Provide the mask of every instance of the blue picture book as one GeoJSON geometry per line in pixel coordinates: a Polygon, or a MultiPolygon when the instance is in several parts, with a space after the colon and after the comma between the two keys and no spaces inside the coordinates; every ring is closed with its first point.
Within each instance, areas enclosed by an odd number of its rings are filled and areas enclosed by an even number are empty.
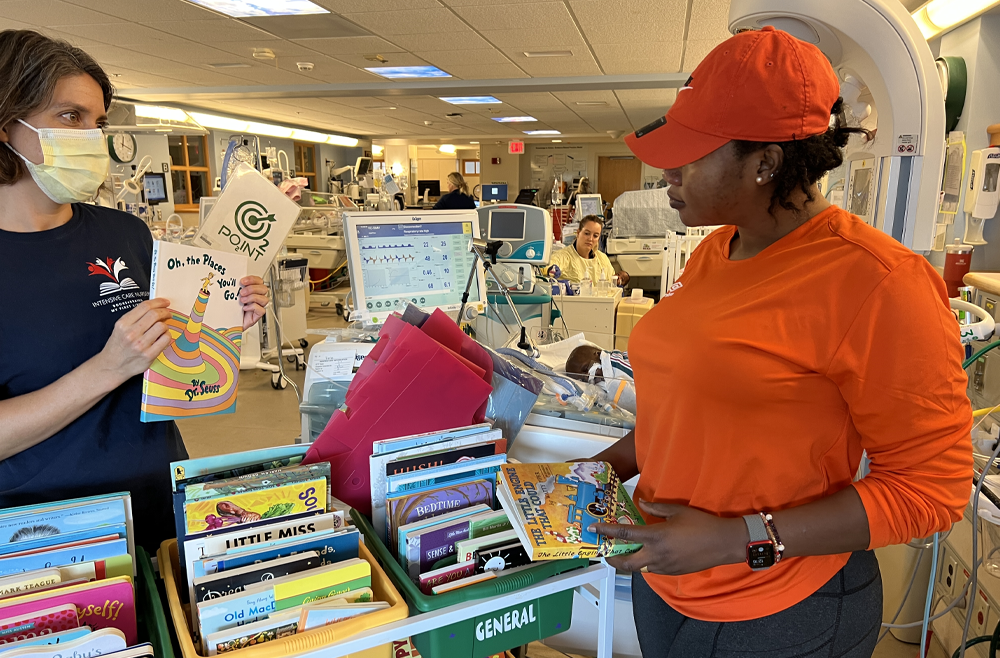
{"type": "Polygon", "coordinates": [[[276,610],[275,594],[272,586],[265,589],[231,596],[225,601],[218,600],[207,607],[198,606],[198,616],[200,627],[200,635],[202,639],[209,635],[218,631],[248,624],[266,618],[276,610]]]}
{"type": "Polygon", "coordinates": [[[390,453],[470,435],[488,432],[493,429],[488,423],[475,425],[443,432],[430,433],[374,442],[372,450],[374,455],[390,453]]]}
{"type": "Polygon", "coordinates": [[[104,559],[129,554],[127,541],[123,539],[109,541],[17,557],[0,558],[0,576],[5,576],[26,571],[77,564],[84,562],[104,559]]]}
{"type": "Polygon", "coordinates": [[[19,513],[0,517],[0,544],[15,543],[70,533],[102,526],[116,526],[128,524],[125,501],[121,498],[114,498],[66,507],[61,504],[49,505],[51,509],[47,509],[43,506],[30,510],[18,510],[19,513]]]}
{"type": "Polygon", "coordinates": [[[387,488],[390,495],[395,494],[415,492],[428,487],[439,487],[460,480],[471,478],[489,478],[499,471],[502,465],[506,463],[506,455],[502,454],[412,472],[387,477],[387,488]]]}
{"type": "Polygon", "coordinates": [[[113,535],[123,539],[127,536],[127,527],[124,523],[119,525],[99,526],[92,528],[60,534],[44,535],[37,538],[12,543],[0,544],[0,558],[9,554],[32,550],[113,535]]]}

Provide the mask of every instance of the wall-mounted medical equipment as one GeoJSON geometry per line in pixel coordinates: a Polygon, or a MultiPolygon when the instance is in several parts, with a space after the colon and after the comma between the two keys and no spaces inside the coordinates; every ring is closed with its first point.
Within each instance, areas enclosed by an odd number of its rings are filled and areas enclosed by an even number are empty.
{"type": "Polygon", "coordinates": [[[1000,190],[998,190],[998,177],[1000,177],[1000,146],[973,151],[966,193],[964,209],[966,214],[965,243],[972,245],[984,245],[983,231],[985,220],[993,218],[997,211],[1000,200],[1000,190]]]}
{"type": "Polygon", "coordinates": [[[169,200],[167,189],[166,174],[158,172],[154,173],[150,172],[145,174],[143,178],[143,190],[146,203],[152,206],[168,202],[169,200]]]}
{"type": "Polygon", "coordinates": [[[817,46],[830,61],[841,82],[842,95],[861,125],[878,131],[872,143],[853,136],[844,156],[849,165],[845,204],[850,212],[854,204],[866,221],[916,251],[930,251],[934,237],[945,135],[944,99],[933,56],[916,23],[897,0],[731,0],[729,27],[732,33],[771,25],[817,46]]]}
{"type": "Polygon", "coordinates": [[[579,194],[576,198],[576,218],[578,221],[584,217],[594,215],[602,218],[604,215],[602,198],[600,194],[579,194]]]}
{"type": "MultiPolygon", "coordinates": [[[[480,237],[477,216],[471,211],[438,211],[419,214],[400,212],[345,212],[344,227],[350,277],[355,309],[352,320],[378,324],[384,323],[390,312],[401,311],[408,302],[428,312],[439,308],[448,314],[459,310],[468,276],[477,257],[470,249],[470,240],[480,237]]],[[[468,302],[482,313],[486,297],[486,287],[482,269],[478,267],[468,302]]]]}
{"type": "Polygon", "coordinates": [[[133,172],[132,176],[121,181],[122,189],[115,198],[116,203],[123,201],[128,194],[139,196],[143,191],[143,179],[147,173],[151,170],[152,160],[151,156],[147,155],[140,160],[139,165],[132,165],[133,172]]]}

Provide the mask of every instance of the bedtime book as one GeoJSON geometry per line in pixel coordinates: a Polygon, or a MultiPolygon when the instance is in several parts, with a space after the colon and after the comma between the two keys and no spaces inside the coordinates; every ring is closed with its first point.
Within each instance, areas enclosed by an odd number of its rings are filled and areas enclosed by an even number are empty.
{"type": "Polygon", "coordinates": [[[494,495],[494,482],[480,479],[468,482],[400,496],[388,499],[387,506],[389,529],[387,536],[391,544],[389,548],[394,549],[396,545],[396,529],[418,520],[440,515],[481,504],[492,506],[494,495]]]}
{"type": "Polygon", "coordinates": [[[612,468],[605,462],[579,462],[542,464],[506,464],[497,476],[497,497],[510,516],[514,528],[531,561],[572,558],[596,558],[636,552],[642,545],[609,538],[590,531],[589,526],[595,523],[610,523],[644,525],[644,521],[612,468]]]}
{"type": "Polygon", "coordinates": [[[140,421],[150,422],[235,412],[243,325],[243,311],[239,299],[240,281],[247,273],[247,258],[243,256],[161,241],[154,241],[149,298],[161,297],[170,300],[172,316],[167,322],[172,341],[144,374],[140,421]]]}

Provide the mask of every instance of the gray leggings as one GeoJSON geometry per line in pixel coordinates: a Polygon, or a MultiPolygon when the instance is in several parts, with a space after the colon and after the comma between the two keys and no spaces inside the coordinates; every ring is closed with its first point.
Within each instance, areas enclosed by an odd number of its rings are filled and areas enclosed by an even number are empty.
{"type": "Polygon", "coordinates": [[[873,653],[881,623],[882,609],[882,584],[877,560],[873,552],[857,551],[852,554],[847,564],[813,595],[784,611],[754,620],[724,623],[700,621],[686,617],[673,609],[646,583],[639,573],[632,574],[633,611],[643,658],[832,658],[869,658],[873,653]]]}

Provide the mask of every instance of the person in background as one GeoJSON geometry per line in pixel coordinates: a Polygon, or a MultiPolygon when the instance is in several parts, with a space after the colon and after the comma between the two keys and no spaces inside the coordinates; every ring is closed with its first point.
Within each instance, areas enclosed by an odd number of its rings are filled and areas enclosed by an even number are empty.
{"type": "Polygon", "coordinates": [[[469,187],[463,176],[458,172],[452,172],[447,176],[448,193],[441,196],[433,208],[435,210],[455,210],[476,209],[475,201],[470,192],[469,187]]]}
{"type": "MultiPolygon", "coordinates": [[[[31,31],[0,31],[0,280],[10,295],[7,311],[0,315],[0,508],[125,491],[132,492],[137,542],[151,550],[174,533],[169,463],[188,456],[174,421],[140,423],[143,373],[172,340],[165,323],[171,314],[166,299],[148,299],[153,243],[149,228],[134,215],[85,203],[94,198],[108,173],[109,155],[103,130],[114,91],[107,75],[85,51],[31,31]],[[125,285],[110,293],[101,289],[109,271],[125,285]]],[[[269,293],[259,277],[249,276],[240,280],[245,331],[262,317],[269,293]]]]}
{"type": "Polygon", "coordinates": [[[590,187],[589,178],[583,177],[579,180],[577,188],[570,196],[566,205],[575,206],[577,197],[582,194],[591,194],[590,187]]]}
{"type": "Polygon", "coordinates": [[[596,525],[594,531],[643,544],[639,552],[607,560],[616,568],[632,572],[633,611],[643,658],[806,657],[868,658],[881,631],[883,603],[879,565],[873,550],[946,530],[963,517],[972,483],[971,413],[959,326],[950,312],[944,282],[925,258],[823,198],[816,182],[843,163],[843,150],[852,134],[872,138],[864,129],[846,126],[838,76],[819,48],[767,25],[726,39],[700,62],[665,116],[625,138],[628,146],[645,164],[667,170],[670,203],[686,226],[720,226],[692,252],[682,276],[632,330],[628,347],[638,397],[635,429],[594,459],[609,462],[623,482],[640,475],[634,495],[647,526],[596,525]],[[865,451],[871,460],[870,473],[854,481],[865,451]]]}
{"type": "Polygon", "coordinates": [[[580,283],[588,273],[593,284],[600,282],[602,273],[606,279],[614,285],[617,277],[617,285],[626,286],[631,278],[626,271],[616,272],[608,256],[599,250],[598,246],[604,225],[602,220],[595,215],[588,215],[581,220],[579,229],[574,243],[553,253],[550,266],[558,266],[560,273],[559,278],[568,280],[574,283],[580,283]]]}

